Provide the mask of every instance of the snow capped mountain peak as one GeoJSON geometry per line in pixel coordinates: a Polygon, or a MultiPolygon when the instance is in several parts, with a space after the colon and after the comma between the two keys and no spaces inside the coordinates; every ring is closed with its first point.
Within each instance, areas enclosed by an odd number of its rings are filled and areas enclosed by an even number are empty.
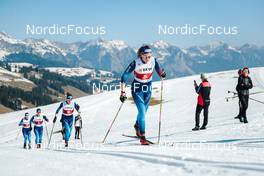
{"type": "Polygon", "coordinates": [[[94,46],[93,45],[102,47],[109,50],[118,49],[116,50],[121,50],[125,48],[129,47],[124,41],[120,40],[105,40],[101,38],[95,40],[91,40],[89,41],[85,44],[85,48],[86,48],[90,46],[94,46]]]}
{"type": "Polygon", "coordinates": [[[50,41],[46,39],[35,39],[29,38],[31,39],[26,39],[24,40],[28,46],[33,48],[36,53],[43,55],[47,53],[50,53],[58,55],[63,55],[65,56],[66,54],[62,49],[55,45],[55,42],[54,44],[50,41]]]}
{"type": "Polygon", "coordinates": [[[255,49],[259,47],[253,44],[245,43],[247,44],[245,44],[239,48],[242,50],[247,49],[253,49],[251,48],[255,49]]]}
{"type": "Polygon", "coordinates": [[[204,56],[208,55],[208,50],[204,47],[193,46],[187,49],[187,53],[192,57],[197,56],[204,56]]]}
{"type": "Polygon", "coordinates": [[[20,43],[24,44],[24,42],[16,39],[4,32],[0,32],[0,40],[1,40],[7,43],[12,44],[20,44],[20,43]]]}
{"type": "Polygon", "coordinates": [[[109,41],[111,45],[119,50],[121,50],[128,47],[128,46],[124,41],[120,40],[112,40],[110,41],[109,41]]]}
{"type": "Polygon", "coordinates": [[[222,46],[226,45],[226,43],[222,41],[212,41],[214,42],[210,42],[209,45],[210,49],[212,50],[222,46]]]}
{"type": "Polygon", "coordinates": [[[171,45],[169,43],[162,40],[158,40],[160,41],[157,41],[151,44],[156,48],[165,49],[169,47],[171,45]]]}

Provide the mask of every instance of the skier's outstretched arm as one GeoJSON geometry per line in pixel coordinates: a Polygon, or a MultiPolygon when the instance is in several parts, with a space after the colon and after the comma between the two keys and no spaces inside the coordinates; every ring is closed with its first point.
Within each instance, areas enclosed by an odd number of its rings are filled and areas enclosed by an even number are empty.
{"type": "Polygon", "coordinates": [[[43,116],[43,119],[48,122],[49,122],[49,118],[48,120],[47,116],[43,116]]]}
{"type": "Polygon", "coordinates": [[[63,103],[61,103],[59,107],[58,107],[56,111],[56,116],[58,114],[60,110],[63,106],[63,103]]]}
{"type": "Polygon", "coordinates": [[[124,72],[121,77],[121,90],[120,101],[123,103],[126,99],[127,98],[126,95],[125,91],[126,83],[131,72],[135,70],[135,66],[136,66],[135,60],[131,62],[124,72]]]}
{"type": "Polygon", "coordinates": [[[57,115],[62,107],[63,107],[63,103],[61,102],[60,106],[57,108],[54,119],[53,118],[53,123],[55,123],[57,119],[57,115]]]}
{"type": "Polygon", "coordinates": [[[21,120],[18,125],[18,126],[22,126],[23,122],[23,119],[21,119],[21,120]]]}
{"type": "Polygon", "coordinates": [[[74,106],[78,113],[80,113],[80,107],[75,101],[74,106]]]}
{"type": "Polygon", "coordinates": [[[155,60],[155,69],[158,74],[161,78],[162,79],[166,77],[166,71],[165,73],[164,69],[162,69],[159,63],[158,64],[156,57],[155,60]]]}
{"type": "Polygon", "coordinates": [[[198,87],[196,84],[195,89],[196,93],[199,94],[201,90],[202,85],[201,83],[198,87]]]}
{"type": "MultiPolygon", "coordinates": [[[[134,71],[136,64],[135,60],[131,62],[127,68],[126,68],[121,77],[121,84],[126,84],[126,83],[131,72],[134,71]]],[[[121,85],[121,89],[122,91],[122,87],[121,85]]]]}
{"type": "Polygon", "coordinates": [[[34,117],[33,115],[30,120],[30,123],[33,123],[34,117]]]}

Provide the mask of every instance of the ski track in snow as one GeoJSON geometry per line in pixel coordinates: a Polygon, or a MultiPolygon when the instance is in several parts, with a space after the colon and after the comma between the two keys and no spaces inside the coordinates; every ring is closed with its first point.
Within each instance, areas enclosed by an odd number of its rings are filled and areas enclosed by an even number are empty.
{"type": "MultiPolygon", "coordinates": [[[[110,132],[105,144],[100,143],[104,136],[120,104],[119,99],[119,90],[75,99],[80,104],[83,120],[83,138],[85,146],[81,147],[80,141],[74,141],[72,134],[69,149],[64,149],[60,134],[54,134],[49,150],[46,146],[47,142],[46,131],[43,132],[43,149],[39,150],[35,149],[27,150],[22,149],[22,134],[17,135],[21,129],[16,126],[26,111],[33,115],[36,108],[29,110],[9,113],[0,115],[0,170],[5,176],[14,175],[29,175],[33,174],[44,175],[123,175],[196,175],[222,175],[226,176],[241,175],[264,175],[264,130],[263,105],[254,101],[250,101],[248,113],[249,124],[242,124],[233,118],[238,114],[238,99],[232,99],[227,103],[224,98],[231,95],[226,92],[230,90],[235,90],[236,80],[236,71],[229,71],[209,74],[212,87],[212,101],[209,111],[209,121],[207,130],[194,132],[190,130],[194,127],[194,116],[197,96],[194,91],[193,84],[193,79],[199,80],[199,75],[164,81],[164,103],[162,117],[161,143],[148,146],[141,146],[137,139],[123,137],[122,134],[133,134],[133,126],[136,115],[136,106],[130,101],[126,102],[110,132]]],[[[146,119],[147,138],[153,142],[157,142],[159,105],[149,107],[146,119]]],[[[255,86],[251,92],[263,91],[264,83],[261,77],[264,72],[264,68],[256,68],[251,70],[252,79],[255,86]]],[[[42,107],[42,112],[52,120],[59,103],[42,107]]],[[[159,99],[160,83],[156,82],[153,86],[153,97],[159,99]]],[[[251,97],[263,101],[264,94],[256,94],[251,97]]],[[[59,130],[61,126],[58,120],[53,131],[59,130]]],[[[48,123],[49,134],[53,123],[48,123]]],[[[32,133],[32,143],[34,144],[34,133],[32,133]]],[[[129,88],[127,92],[131,97],[129,88]]],[[[201,123],[203,118],[201,115],[201,123]]]]}

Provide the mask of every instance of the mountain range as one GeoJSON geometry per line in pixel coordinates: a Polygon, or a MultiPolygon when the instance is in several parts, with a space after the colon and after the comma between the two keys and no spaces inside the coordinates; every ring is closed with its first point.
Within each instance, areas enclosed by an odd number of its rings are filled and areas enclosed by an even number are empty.
{"type": "MultiPolygon", "coordinates": [[[[106,40],[102,39],[90,40],[86,42],[82,42],[66,43],[50,41],[45,39],[31,39],[19,40],[3,32],[0,32],[0,58],[8,62],[26,62],[38,65],[42,67],[83,67],[99,69],[121,73],[130,62],[137,57],[136,53],[136,49],[128,45],[125,41],[119,40],[106,40]]],[[[241,68],[245,66],[251,67],[264,66],[264,47],[260,47],[252,44],[245,44],[239,47],[230,45],[222,41],[214,42],[204,46],[194,46],[187,48],[181,48],[161,40],[149,44],[153,50],[154,55],[158,58],[165,69],[169,78],[189,75],[202,72],[211,72],[241,68]]]]}

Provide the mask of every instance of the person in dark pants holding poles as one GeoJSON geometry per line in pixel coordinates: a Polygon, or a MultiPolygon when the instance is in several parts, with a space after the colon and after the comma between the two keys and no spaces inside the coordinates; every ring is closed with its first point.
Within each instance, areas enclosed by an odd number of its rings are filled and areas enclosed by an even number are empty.
{"type": "Polygon", "coordinates": [[[195,119],[195,128],[191,129],[194,131],[201,130],[205,130],[208,122],[208,111],[210,103],[210,96],[211,86],[209,82],[208,83],[208,78],[205,74],[201,74],[201,79],[202,83],[198,86],[195,80],[194,81],[195,90],[198,95],[198,100],[196,108],[195,119]],[[200,122],[200,114],[203,109],[204,116],[204,120],[201,129],[199,124],[200,122]]]}
{"type": "MultiPolygon", "coordinates": [[[[242,121],[243,123],[241,116],[242,108],[241,101],[240,97],[241,99],[241,93],[239,89],[238,90],[238,86],[236,86],[236,89],[239,101],[238,103],[239,105],[239,113],[235,118],[235,119],[239,119],[241,123],[242,121]]],[[[241,77],[243,73],[242,69],[239,69],[238,72],[238,77],[239,75],[238,79],[240,79],[240,77],[241,77]]]]}
{"type": "Polygon", "coordinates": [[[238,80],[237,89],[240,93],[239,95],[238,93],[239,98],[241,102],[241,116],[240,120],[241,122],[248,123],[246,112],[248,108],[249,92],[249,88],[250,90],[253,86],[251,78],[249,77],[249,73],[250,73],[248,68],[246,66],[243,70],[242,76],[240,76],[238,80]]]}
{"type": "Polygon", "coordinates": [[[75,139],[80,139],[80,131],[82,127],[82,120],[80,115],[77,115],[75,118],[75,124],[74,122],[75,126],[75,139]]]}

